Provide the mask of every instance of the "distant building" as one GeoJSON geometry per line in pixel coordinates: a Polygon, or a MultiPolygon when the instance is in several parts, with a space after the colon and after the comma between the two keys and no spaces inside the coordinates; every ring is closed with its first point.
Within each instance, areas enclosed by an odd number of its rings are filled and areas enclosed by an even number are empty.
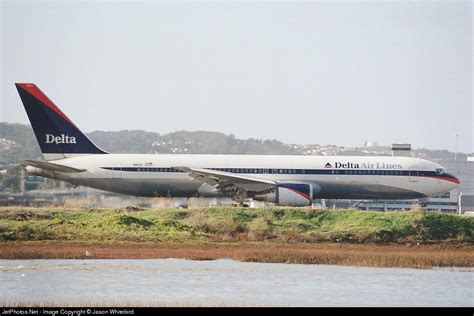
{"type": "Polygon", "coordinates": [[[364,147],[378,147],[378,143],[375,141],[367,141],[364,143],[364,147]]]}
{"type": "Polygon", "coordinates": [[[411,155],[411,144],[392,144],[391,146],[392,156],[399,156],[410,157],[411,155]]]}

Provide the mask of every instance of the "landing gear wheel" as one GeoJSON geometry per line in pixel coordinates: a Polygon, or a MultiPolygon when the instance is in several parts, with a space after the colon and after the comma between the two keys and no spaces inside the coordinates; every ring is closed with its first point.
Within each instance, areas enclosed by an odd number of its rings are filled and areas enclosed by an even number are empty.
{"type": "Polygon", "coordinates": [[[232,194],[231,195],[231,199],[236,202],[239,206],[242,206],[244,201],[247,197],[247,192],[244,190],[239,188],[235,190],[234,190],[232,194]]]}

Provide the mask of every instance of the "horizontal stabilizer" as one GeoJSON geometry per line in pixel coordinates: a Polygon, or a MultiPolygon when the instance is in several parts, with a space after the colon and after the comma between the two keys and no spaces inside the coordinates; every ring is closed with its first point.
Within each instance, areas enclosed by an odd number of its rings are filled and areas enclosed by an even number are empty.
{"type": "Polygon", "coordinates": [[[86,171],[86,169],[80,169],[54,163],[52,163],[40,160],[25,160],[20,163],[24,166],[30,166],[45,170],[60,172],[69,173],[78,173],[86,171]]]}

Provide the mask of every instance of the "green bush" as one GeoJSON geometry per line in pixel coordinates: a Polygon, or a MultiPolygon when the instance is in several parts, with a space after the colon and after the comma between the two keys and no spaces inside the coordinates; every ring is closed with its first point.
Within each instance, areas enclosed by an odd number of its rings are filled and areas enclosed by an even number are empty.
{"type": "Polygon", "coordinates": [[[84,210],[9,210],[0,211],[0,240],[42,240],[47,239],[85,241],[125,241],[129,240],[142,241],[204,241],[221,240],[232,241],[272,239],[295,242],[318,242],[323,241],[365,243],[369,242],[378,243],[413,241],[447,241],[459,243],[474,243],[474,218],[439,213],[425,212],[372,212],[353,210],[327,211],[302,208],[272,207],[258,209],[223,207],[198,209],[179,209],[149,210],[145,209],[131,213],[121,209],[113,210],[100,209],[84,210]]]}

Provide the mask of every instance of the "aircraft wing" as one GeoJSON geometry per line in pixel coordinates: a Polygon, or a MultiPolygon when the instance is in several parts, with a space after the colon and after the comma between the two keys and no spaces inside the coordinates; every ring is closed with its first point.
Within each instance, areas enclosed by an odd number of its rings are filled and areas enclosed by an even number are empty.
{"type": "Polygon", "coordinates": [[[275,181],[251,177],[225,172],[206,169],[183,167],[174,167],[175,169],[186,172],[193,178],[201,181],[213,186],[217,185],[225,191],[235,188],[240,188],[249,191],[257,192],[267,190],[275,187],[276,183],[275,181]]]}
{"type": "Polygon", "coordinates": [[[40,160],[25,160],[20,163],[24,166],[30,166],[46,170],[53,171],[68,173],[77,173],[86,171],[86,169],[80,169],[62,165],[49,162],[40,160]]]}

